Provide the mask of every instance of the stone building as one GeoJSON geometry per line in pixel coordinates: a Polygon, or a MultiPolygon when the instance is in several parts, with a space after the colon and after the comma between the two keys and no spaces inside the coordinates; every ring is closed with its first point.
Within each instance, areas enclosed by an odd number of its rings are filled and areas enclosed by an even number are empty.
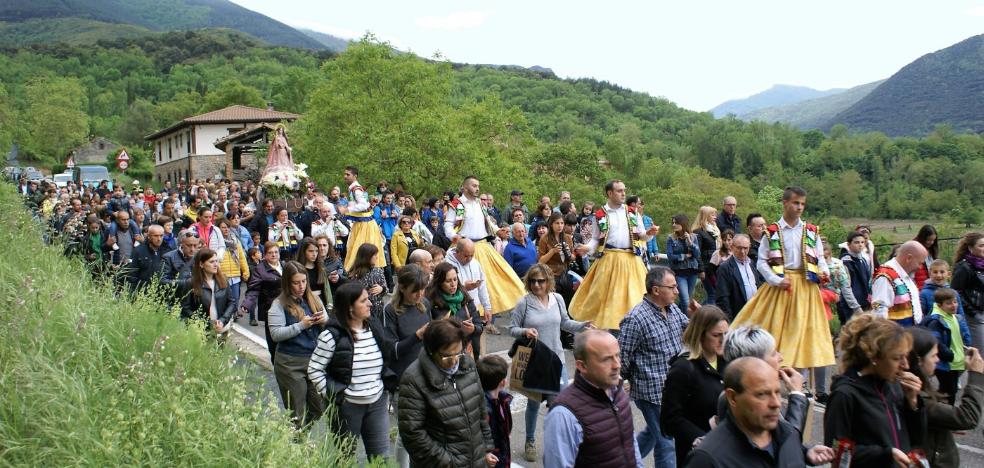
{"type": "Polygon", "coordinates": [[[120,145],[104,137],[95,137],[89,143],[73,149],[71,152],[74,157],[74,161],[76,165],[102,165],[106,163],[108,154],[115,154],[119,151],[120,145]]]}
{"type": "Polygon", "coordinates": [[[188,117],[168,127],[145,137],[152,145],[155,162],[155,177],[159,182],[198,179],[210,179],[216,176],[233,178],[238,170],[241,176],[251,169],[255,170],[255,159],[243,157],[241,151],[239,161],[235,160],[236,151],[225,151],[226,147],[218,148],[215,143],[234,134],[241,134],[244,130],[255,129],[258,125],[265,124],[271,126],[283,121],[292,122],[301,116],[296,114],[239,105],[235,105],[199,115],[188,117]]]}

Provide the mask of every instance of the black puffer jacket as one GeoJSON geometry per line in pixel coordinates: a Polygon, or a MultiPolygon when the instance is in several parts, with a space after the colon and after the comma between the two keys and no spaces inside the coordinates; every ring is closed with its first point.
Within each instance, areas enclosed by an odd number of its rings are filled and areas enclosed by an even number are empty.
{"type": "Polygon", "coordinates": [[[205,320],[209,319],[208,309],[211,303],[213,293],[215,298],[215,305],[218,318],[225,327],[232,318],[236,303],[230,297],[231,288],[227,287],[223,288],[218,288],[214,291],[206,284],[203,283],[201,289],[201,297],[197,296],[189,286],[188,290],[182,293],[181,312],[181,318],[186,319],[200,319],[205,320]]]}
{"type": "Polygon", "coordinates": [[[425,350],[421,350],[420,356],[405,372],[401,380],[398,404],[399,433],[405,448],[410,456],[412,467],[459,468],[471,467],[478,468],[485,467],[484,457],[494,449],[491,433],[487,420],[487,411],[485,399],[474,362],[469,355],[462,356],[458,370],[450,377],[435,364],[425,350]]]}
{"type": "Polygon", "coordinates": [[[855,368],[833,379],[830,397],[824,416],[824,445],[830,447],[835,440],[844,438],[853,440],[856,444],[852,466],[893,467],[892,449],[896,448],[906,453],[922,444],[925,439],[927,423],[925,405],[920,397],[917,409],[913,410],[906,402],[902,389],[898,383],[889,383],[873,375],[862,376],[855,368]]]}

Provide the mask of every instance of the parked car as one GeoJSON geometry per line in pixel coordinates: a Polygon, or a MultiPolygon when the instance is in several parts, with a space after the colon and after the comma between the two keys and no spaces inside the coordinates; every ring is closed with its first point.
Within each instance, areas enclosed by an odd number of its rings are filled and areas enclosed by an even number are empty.
{"type": "Polygon", "coordinates": [[[71,171],[66,171],[66,172],[54,175],[53,178],[55,184],[59,187],[66,187],[68,184],[68,182],[73,180],[73,175],[71,171]]]}

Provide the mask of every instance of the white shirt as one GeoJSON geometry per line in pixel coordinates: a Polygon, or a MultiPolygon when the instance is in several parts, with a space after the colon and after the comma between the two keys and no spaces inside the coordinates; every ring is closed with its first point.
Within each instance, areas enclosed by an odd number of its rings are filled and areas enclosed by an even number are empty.
{"type": "Polygon", "coordinates": [[[490,235],[487,231],[484,211],[480,200],[476,199],[468,199],[465,195],[461,195],[457,200],[464,206],[464,219],[459,230],[455,233],[455,223],[457,220],[457,214],[455,209],[449,210],[446,215],[444,224],[445,234],[449,239],[454,239],[455,235],[474,240],[483,239],[490,235]]]}
{"type": "Polygon", "coordinates": [[[330,244],[334,246],[337,241],[336,230],[338,236],[346,237],[349,233],[349,229],[342,223],[336,219],[332,218],[330,221],[319,220],[312,223],[311,232],[311,237],[316,238],[323,233],[327,237],[328,237],[330,244]]]}
{"type": "MultiPolygon", "coordinates": [[[[884,318],[888,318],[888,309],[894,305],[895,299],[895,295],[894,286],[888,278],[882,277],[876,278],[872,286],[872,312],[878,316],[884,318]]],[[[908,289],[912,306],[913,318],[916,324],[920,324],[922,317],[921,302],[918,297],[919,291],[915,283],[910,276],[898,263],[896,257],[883,264],[883,266],[892,268],[899,276],[908,289]]]]}
{"type": "Polygon", "coordinates": [[[735,256],[735,261],[738,267],[738,270],[741,277],[746,297],[746,301],[751,299],[757,291],[757,287],[753,270],[751,264],[751,259],[747,256],[744,261],[739,260],[735,256]]]}
{"type": "MultiPolygon", "coordinates": [[[[802,219],[798,219],[796,225],[789,225],[782,217],[779,222],[780,234],[782,238],[784,269],[803,269],[802,249],[803,235],[805,225],[802,219]]],[[[770,247],[770,238],[767,230],[759,246],[758,257],[756,267],[765,280],[772,286],[777,286],[781,283],[783,278],[774,273],[768,263],[770,247]]],[[[823,250],[822,243],[818,235],[816,242],[816,251],[818,255],[818,266],[821,273],[829,275],[829,269],[822,254],[823,250]]]]}
{"type": "Polygon", "coordinates": [[[487,283],[485,275],[479,262],[473,259],[465,265],[461,265],[455,255],[457,249],[453,248],[448,250],[445,261],[456,267],[458,272],[458,279],[459,287],[463,289],[466,282],[477,280],[481,280],[480,286],[467,292],[474,302],[481,304],[484,310],[492,310],[492,307],[488,291],[487,283]]]}
{"type": "MultiPolygon", "coordinates": [[[[602,208],[607,213],[608,225],[607,236],[605,240],[605,245],[612,248],[623,249],[627,250],[632,248],[631,230],[629,224],[627,210],[624,204],[614,208],[610,206],[606,203],[602,208]]],[[[591,253],[594,252],[599,245],[599,240],[601,233],[597,218],[592,214],[592,237],[587,245],[591,253]]],[[[641,216],[635,213],[637,220],[636,233],[640,235],[641,240],[648,241],[649,237],[645,233],[641,216]]]]}
{"type": "Polygon", "coordinates": [[[349,186],[350,198],[349,203],[347,206],[349,213],[353,213],[366,212],[370,210],[370,205],[368,197],[365,191],[357,181],[355,181],[349,186]]]}

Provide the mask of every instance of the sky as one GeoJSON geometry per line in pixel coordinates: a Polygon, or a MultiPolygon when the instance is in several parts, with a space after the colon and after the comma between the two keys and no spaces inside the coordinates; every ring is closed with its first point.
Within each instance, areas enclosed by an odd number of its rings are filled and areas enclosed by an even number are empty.
{"type": "Polygon", "coordinates": [[[804,1],[800,0],[569,1],[541,0],[420,0],[415,1],[231,0],[241,5],[295,27],[307,28],[354,40],[369,32],[399,48],[430,58],[436,53],[454,62],[548,67],[563,78],[591,77],[668,99],[687,109],[705,111],[729,99],[746,97],[780,83],[822,89],[853,87],[888,77],[913,60],[984,32],[984,0],[851,0],[804,1]]]}

